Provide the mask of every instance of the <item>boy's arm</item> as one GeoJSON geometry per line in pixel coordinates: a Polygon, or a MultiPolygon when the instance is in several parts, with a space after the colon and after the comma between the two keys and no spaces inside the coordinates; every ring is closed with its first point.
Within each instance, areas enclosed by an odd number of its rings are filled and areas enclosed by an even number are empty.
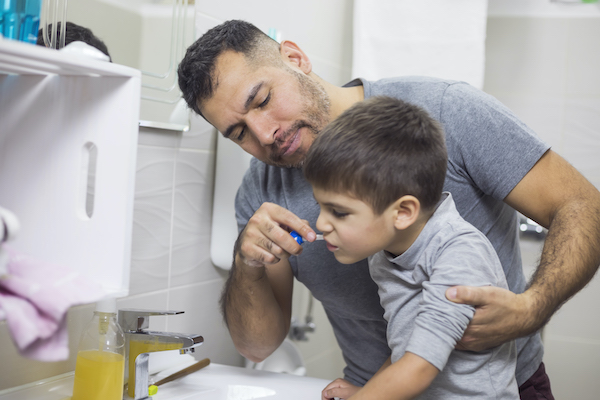
{"type": "Polygon", "coordinates": [[[350,398],[354,400],[371,399],[384,400],[388,399],[393,400],[413,399],[427,389],[439,372],[437,368],[421,357],[407,351],[403,357],[396,362],[381,370],[361,389],[354,395],[350,398]]]}
{"type": "MultiPolygon", "coordinates": [[[[352,384],[344,379],[338,378],[326,386],[322,393],[322,400],[325,400],[337,398],[346,399],[355,394],[361,388],[352,384]]],[[[371,379],[378,375],[388,367],[391,365],[391,357],[389,357],[371,379]]]]}

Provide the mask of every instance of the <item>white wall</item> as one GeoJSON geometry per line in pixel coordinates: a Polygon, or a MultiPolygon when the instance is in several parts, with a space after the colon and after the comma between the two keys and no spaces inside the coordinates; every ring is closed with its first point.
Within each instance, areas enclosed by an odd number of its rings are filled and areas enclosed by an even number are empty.
{"type": "MultiPolygon", "coordinates": [[[[588,5],[545,4],[538,0],[532,0],[520,5],[499,0],[489,2],[492,15],[488,20],[485,81],[484,90],[498,98],[513,110],[545,140],[588,178],[596,187],[600,188],[600,50],[600,8],[598,4],[588,5]]],[[[556,399],[597,399],[600,388],[598,373],[600,369],[600,321],[597,310],[600,303],[600,280],[597,276],[586,288],[562,307],[544,330],[545,355],[544,359],[551,382],[556,399]]],[[[527,243],[525,256],[537,260],[541,247],[527,243]]]]}

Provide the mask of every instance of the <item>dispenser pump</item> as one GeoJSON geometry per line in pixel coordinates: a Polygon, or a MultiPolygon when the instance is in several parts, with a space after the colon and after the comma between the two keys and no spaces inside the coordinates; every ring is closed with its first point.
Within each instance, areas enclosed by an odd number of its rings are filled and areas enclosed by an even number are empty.
{"type": "Polygon", "coordinates": [[[125,341],[123,332],[117,322],[116,315],[116,299],[110,298],[98,302],[92,319],[85,329],[80,340],[75,372],[73,393],[72,400],[121,400],[123,395],[125,348],[125,341]]]}

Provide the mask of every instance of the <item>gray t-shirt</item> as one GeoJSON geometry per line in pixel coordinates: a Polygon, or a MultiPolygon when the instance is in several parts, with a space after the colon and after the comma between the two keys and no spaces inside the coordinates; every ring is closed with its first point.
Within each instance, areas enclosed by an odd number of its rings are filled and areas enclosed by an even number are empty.
{"type": "Polygon", "coordinates": [[[426,391],[419,396],[419,400],[439,399],[450,400],[461,400],[467,398],[480,398],[501,400],[514,400],[520,398],[515,377],[516,357],[516,346],[512,341],[492,349],[477,353],[454,350],[455,345],[462,336],[475,311],[473,306],[452,303],[445,298],[447,288],[457,285],[508,287],[498,256],[488,239],[481,232],[461,218],[456,209],[451,195],[446,192],[438,206],[415,241],[405,253],[395,257],[383,251],[369,257],[370,274],[378,286],[381,303],[384,309],[384,318],[388,321],[387,339],[392,352],[391,361],[396,362],[408,351],[421,357],[441,371],[426,391]]]}
{"type": "MultiPolygon", "coordinates": [[[[452,193],[457,208],[462,217],[486,235],[498,253],[510,289],[517,294],[524,291],[526,283],[522,268],[515,211],[502,201],[506,196],[549,148],[509,110],[490,96],[464,83],[421,77],[403,77],[372,82],[355,80],[346,86],[363,84],[366,98],[379,95],[386,95],[419,105],[428,111],[444,127],[449,159],[444,190],[452,193]]],[[[296,278],[305,285],[322,304],[333,328],[347,365],[344,371],[346,379],[355,384],[363,386],[391,354],[386,339],[386,326],[375,283],[371,279],[366,260],[350,265],[339,264],[322,242],[305,244],[301,256],[290,258],[291,267],[296,278]]],[[[306,182],[300,169],[272,167],[253,158],[236,197],[236,215],[240,231],[263,202],[276,203],[309,222],[314,229],[320,208],[314,199],[310,185],[306,182]]],[[[518,340],[517,382],[521,386],[537,369],[542,360],[543,350],[539,333],[518,340]]]]}

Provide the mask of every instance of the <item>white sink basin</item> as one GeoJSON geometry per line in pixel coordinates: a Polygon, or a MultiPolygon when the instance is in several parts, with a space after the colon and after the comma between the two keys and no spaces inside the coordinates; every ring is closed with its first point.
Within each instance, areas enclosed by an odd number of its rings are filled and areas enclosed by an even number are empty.
{"type": "MultiPolygon", "coordinates": [[[[323,388],[328,384],[329,380],[254,370],[217,364],[211,364],[201,370],[175,381],[159,386],[157,395],[151,396],[153,400],[247,400],[267,398],[271,400],[294,400],[319,399],[323,388]]],[[[0,400],[69,400],[72,392],[73,380],[73,373],[65,375],[10,390],[0,391],[0,400]]]]}
{"type": "Polygon", "coordinates": [[[320,399],[322,390],[330,381],[322,379],[247,369],[216,364],[211,364],[203,369],[178,380],[160,386],[157,393],[152,400],[249,400],[267,398],[274,400],[293,400],[320,399]]]}

